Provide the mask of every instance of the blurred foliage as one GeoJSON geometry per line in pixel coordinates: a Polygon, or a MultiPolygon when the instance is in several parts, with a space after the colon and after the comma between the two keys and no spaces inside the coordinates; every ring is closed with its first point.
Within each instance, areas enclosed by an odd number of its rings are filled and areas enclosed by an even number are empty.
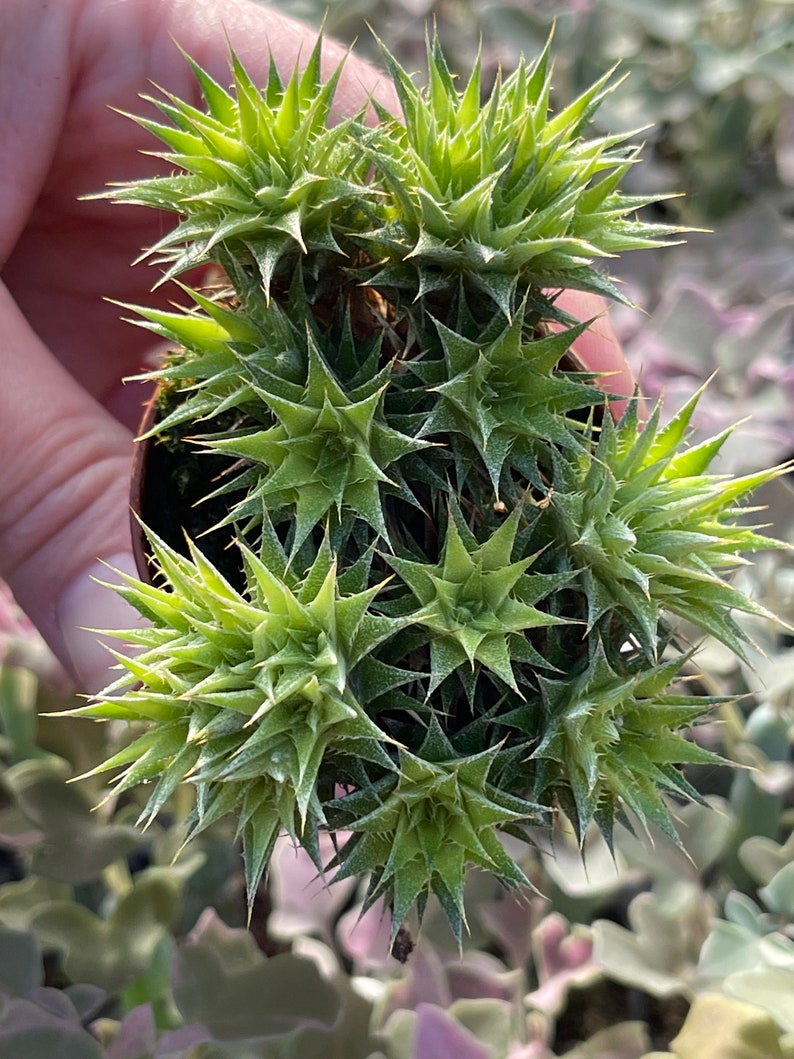
{"type": "MultiPolygon", "coordinates": [[[[597,834],[587,834],[581,853],[564,818],[546,839],[548,853],[526,855],[524,871],[543,895],[504,893],[483,875],[471,876],[467,904],[473,911],[462,956],[450,949],[440,909],[429,907],[417,946],[404,965],[388,954],[388,918],[376,907],[360,915],[362,896],[353,882],[326,890],[309,861],[283,842],[246,931],[245,886],[231,833],[221,821],[174,861],[181,842],[166,814],[143,834],[132,827],[144,801],[134,792],[108,799],[98,780],[68,781],[132,734],[40,715],[74,706],[65,678],[5,593],[0,596],[0,1054],[6,1059],[270,1059],[664,1059],[781,1059],[794,1057],[794,765],[794,642],[785,628],[742,619],[758,648],[752,666],[737,663],[719,644],[705,642],[694,656],[691,675],[711,692],[737,698],[695,736],[741,768],[694,768],[691,778],[706,803],[675,808],[683,846],[657,833],[651,849],[619,830],[612,856],[597,834]]],[[[671,409],[682,391],[720,368],[701,406],[701,426],[710,432],[750,412],[754,415],[724,456],[727,469],[751,469],[794,452],[794,284],[794,5],[780,0],[569,0],[566,6],[527,0],[289,0],[288,13],[318,24],[327,8],[327,30],[375,56],[366,19],[402,62],[419,65],[426,21],[434,19],[455,67],[469,71],[480,41],[488,75],[540,50],[555,15],[558,104],[618,60],[629,75],[600,118],[614,130],[648,125],[645,164],[634,171],[642,191],[684,190],[688,197],[670,205],[689,223],[715,229],[625,275],[628,292],[649,314],[621,309],[614,317],[647,393],[667,387],[671,409]]],[[[794,577],[787,556],[770,557],[741,572],[742,586],[794,623],[794,577]]],[[[789,539],[794,516],[791,488],[783,479],[768,490],[769,520],[789,539]]]]}
{"type": "MultiPolygon", "coordinates": [[[[440,907],[430,906],[406,963],[389,954],[389,917],[379,905],[362,914],[363,891],[353,880],[332,889],[323,886],[308,855],[280,839],[267,884],[262,885],[249,930],[245,928],[245,886],[229,828],[220,821],[174,861],[182,839],[166,817],[142,834],[130,826],[145,798],[135,792],[90,809],[102,793],[95,779],[70,783],[76,762],[67,730],[61,754],[38,746],[16,714],[34,708],[50,707],[52,695],[41,673],[5,664],[0,671],[4,735],[0,784],[0,1054],[23,1059],[57,1056],[117,1059],[306,1059],[657,1059],[666,1055],[684,1059],[794,1057],[794,850],[791,745],[794,716],[787,684],[765,699],[748,688],[759,675],[720,669],[721,648],[712,646],[713,671],[699,676],[726,691],[746,691],[746,702],[724,707],[720,721],[698,728],[697,737],[745,768],[710,768],[692,776],[705,801],[675,808],[681,845],[654,831],[652,847],[619,827],[611,854],[597,830],[587,834],[582,851],[564,817],[550,835],[537,835],[540,852],[514,851],[539,893],[505,892],[484,872],[468,879],[467,907],[473,910],[462,954],[453,948],[440,907]]],[[[108,735],[110,748],[130,737],[121,731],[108,735]]]]}

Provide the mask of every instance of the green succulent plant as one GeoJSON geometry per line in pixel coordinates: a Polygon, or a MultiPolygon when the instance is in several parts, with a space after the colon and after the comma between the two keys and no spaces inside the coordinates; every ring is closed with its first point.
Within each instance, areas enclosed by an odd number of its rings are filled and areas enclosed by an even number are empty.
{"type": "Polygon", "coordinates": [[[683,683],[698,634],[712,634],[741,656],[746,637],[731,611],[767,612],[724,579],[745,553],[779,546],[748,523],[740,503],[781,468],[733,479],[709,470],[727,434],[690,447],[686,435],[698,394],[665,426],[658,406],[643,427],[637,397],[615,424],[607,395],[577,361],[571,346],[590,324],[564,314],[555,300],[561,286],[616,293],[597,263],[608,255],[664,243],[676,230],[634,217],[650,200],[624,196],[617,185],[637,154],[622,135],[586,140],[586,124],[614,81],[605,78],[556,116],[550,113],[550,49],[498,83],[482,104],[479,65],[459,90],[434,39],[428,43],[428,86],[420,90],[384,48],[404,114],[330,121],[336,74],[320,83],[320,43],[306,66],[283,83],[274,68],[260,90],[233,55],[229,91],[190,61],[207,105],[204,111],[171,97],[157,103],[167,123],[138,120],[165,143],[175,175],[137,181],[105,192],[114,200],[173,210],[180,223],[150,251],[170,279],[199,263],[216,269],[213,291],[189,291],[194,306],[171,312],[137,307],[138,322],[174,344],[154,378],[161,384],[159,414],[148,443],[188,454],[197,468],[225,460],[221,477],[209,474],[197,512],[208,537],[225,543],[210,559],[203,540],[185,542],[180,521],[149,535],[155,583],[126,577],[120,591],[151,623],[120,636],[136,649],[116,653],[122,675],[79,714],[136,723],[134,739],[96,771],[116,770],[116,790],[151,784],[142,819],[153,820],[180,782],[197,790],[188,836],[235,812],[240,825],[251,902],[280,830],[306,847],[329,878],[369,874],[368,904],[382,897],[393,910],[393,940],[410,910],[437,896],[458,939],[465,923],[463,880],[471,865],[490,871],[509,887],[528,885],[498,833],[526,839],[562,807],[582,837],[593,820],[610,839],[614,821],[676,833],[666,797],[698,798],[681,767],[720,760],[688,737],[688,728],[717,702],[683,683]],[[337,856],[323,864],[317,835],[326,828],[337,838],[337,856]]]}

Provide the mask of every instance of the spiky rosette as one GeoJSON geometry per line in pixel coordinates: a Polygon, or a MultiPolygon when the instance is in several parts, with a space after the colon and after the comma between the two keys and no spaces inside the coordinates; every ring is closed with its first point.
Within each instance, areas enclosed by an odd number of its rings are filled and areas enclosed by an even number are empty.
{"type": "Polygon", "coordinates": [[[478,754],[462,756],[455,751],[434,716],[418,753],[400,752],[398,772],[329,805],[341,824],[353,832],[331,866],[339,866],[338,879],[371,872],[365,908],[384,895],[393,909],[392,943],[405,916],[418,902],[421,917],[427,897],[432,893],[438,897],[456,936],[460,937],[465,918],[462,882],[468,865],[476,865],[493,873],[509,886],[530,886],[528,879],[506,852],[496,836],[495,828],[510,823],[540,820],[540,807],[509,795],[490,784],[487,779],[499,747],[493,747],[478,754]]]}
{"type": "Polygon", "coordinates": [[[668,424],[661,426],[661,401],[642,430],[638,431],[637,402],[633,400],[617,426],[606,416],[592,455],[555,449],[552,453],[554,471],[547,494],[548,506],[545,515],[550,540],[563,542],[572,564],[580,568],[587,601],[587,624],[592,630],[619,613],[623,629],[641,646],[650,661],[656,658],[660,621],[671,615],[690,621],[742,656],[746,635],[730,614],[735,609],[771,619],[772,615],[718,574],[739,564],[743,553],[781,546],[739,519],[739,501],[784,471],[782,466],[736,478],[707,471],[732,431],[728,430],[693,447],[685,446],[686,431],[702,391],[695,394],[668,424]]]}
{"type": "Polygon", "coordinates": [[[510,562],[522,513],[518,507],[482,545],[464,527],[465,541],[453,517],[449,518],[441,560],[437,565],[389,556],[388,561],[420,605],[411,615],[411,621],[430,630],[430,693],[450,675],[468,664],[473,674],[476,664],[494,674],[514,691],[518,691],[511,664],[511,642],[522,644],[517,656],[526,661],[526,636],[515,636],[533,629],[564,624],[567,620],[542,611],[532,605],[570,580],[572,575],[533,575],[526,573],[536,556],[531,555],[514,562],[510,562]]]}
{"type": "MultiPolygon", "coordinates": [[[[208,440],[207,445],[213,451],[243,458],[253,465],[257,486],[247,492],[244,502],[230,511],[229,520],[238,521],[245,517],[258,521],[262,510],[290,507],[294,512],[293,554],[304,542],[313,529],[333,512],[339,520],[345,507],[388,541],[388,535],[381,504],[381,483],[391,484],[386,470],[407,453],[426,448],[429,443],[407,436],[387,425],[382,414],[383,397],[391,379],[389,364],[363,385],[349,392],[344,392],[310,337],[308,344],[308,365],[305,386],[291,383],[275,375],[263,376],[252,388],[271,416],[273,425],[247,434],[237,430],[232,437],[208,440]]],[[[233,490],[237,482],[232,481],[227,488],[233,490]]]]}
{"type": "Polygon", "coordinates": [[[591,641],[587,666],[572,679],[539,677],[544,720],[542,737],[530,757],[537,765],[535,788],[538,796],[548,801],[549,790],[555,790],[581,838],[594,818],[610,843],[615,818],[630,810],[645,829],[652,823],[678,842],[669,809],[661,796],[667,791],[684,798],[699,800],[698,793],[679,771],[681,763],[724,764],[720,756],[685,738],[682,732],[720,700],[700,695],[671,694],[669,687],[682,669],[687,656],[677,656],[654,667],[635,660],[629,665],[615,661],[613,668],[599,639],[591,641]]]}
{"type": "Polygon", "coordinates": [[[148,723],[151,727],[95,771],[122,768],[114,783],[119,792],[157,777],[140,819],[151,822],[179,783],[189,779],[199,790],[198,807],[190,829],[198,832],[231,807],[241,807],[251,899],[279,830],[313,834],[325,818],[317,797],[318,776],[327,757],[341,753],[375,761],[381,768],[393,768],[383,744],[389,740],[363,710],[351,688],[351,674],[357,663],[403,622],[367,613],[380,585],[347,595],[339,592],[336,565],[327,546],[322,548],[301,582],[289,575],[285,558],[275,543],[268,551],[269,564],[242,545],[248,576],[247,598],[243,598],[190,542],[191,560],[152,537],[152,552],[169,587],[147,585],[127,576],[119,592],[152,622],[145,627],[116,634],[136,646],[136,655],[116,654],[126,673],[104,691],[97,703],[75,711],[77,715],[148,723]]]}
{"type": "Polygon", "coordinates": [[[407,266],[417,269],[422,293],[453,282],[462,273],[488,293],[506,310],[518,282],[538,288],[564,286],[616,294],[615,288],[592,266],[593,260],[631,249],[654,247],[678,228],[638,221],[633,214],[652,199],[622,195],[616,186],[637,157],[624,134],[583,141],[580,134],[615,83],[609,73],[556,115],[550,113],[551,75],[550,58],[551,38],[535,63],[528,67],[522,59],[510,77],[498,82],[483,106],[480,58],[464,88],[459,91],[436,37],[428,43],[428,85],[421,91],[387,50],[382,49],[400,99],[403,115],[397,120],[381,110],[383,125],[371,133],[371,158],[400,208],[375,237],[395,264],[385,272],[394,282],[404,281],[407,266]]]}
{"type": "Polygon", "coordinates": [[[623,196],[617,182],[636,157],[621,135],[585,140],[585,126],[610,84],[603,79],[557,116],[549,114],[550,53],[517,68],[482,105],[479,63],[459,93],[436,40],[428,46],[429,87],[419,91],[388,52],[386,58],[405,113],[369,129],[360,116],[332,126],[329,115],[335,80],[319,82],[319,44],[306,69],[283,84],[274,71],[260,92],[234,57],[230,93],[194,65],[208,113],[171,99],[160,107],[171,125],[147,122],[183,173],[114,189],[110,197],[174,210],[181,222],[155,249],[173,274],[200,260],[217,266],[213,292],[189,291],[190,310],[137,309],[139,323],[176,344],[160,369],[160,418],[148,433],[153,452],[179,454],[159,497],[170,508],[185,476],[201,482],[200,503],[149,536],[157,585],[127,577],[120,591],[152,624],[126,635],[135,651],[116,654],[124,674],[80,714],[136,722],[145,730],[96,771],[118,769],[117,790],[153,783],[141,819],[151,820],[183,780],[197,791],[189,835],[237,813],[250,901],[281,829],[340,879],[369,872],[368,904],[382,897],[394,912],[393,938],[411,908],[437,896],[458,939],[465,923],[463,884],[469,866],[490,871],[507,886],[527,885],[524,873],[500,842],[499,832],[524,840],[557,808],[566,811],[582,839],[593,821],[610,839],[614,822],[675,833],[664,795],[696,799],[683,766],[716,760],[685,733],[716,701],[687,691],[685,679],[697,636],[712,635],[741,656],[747,640],[732,612],[769,615],[725,578],[744,553],[779,546],[743,520],[742,501],[782,469],[733,478],[709,470],[727,434],[690,447],[688,433],[698,394],[664,427],[659,406],[642,427],[637,399],[615,425],[604,393],[577,364],[574,345],[589,325],[564,315],[546,285],[612,291],[592,262],[614,252],[664,241],[672,230],[633,219],[644,200],[623,196]],[[318,830],[337,835],[337,853],[329,866],[319,860],[318,830]],[[223,538],[214,564],[184,534],[188,519],[194,539],[223,538]]]}
{"type": "Polygon", "coordinates": [[[348,121],[332,125],[329,119],[341,65],[324,85],[320,81],[321,38],[302,73],[296,68],[285,86],[273,61],[267,86],[260,91],[236,56],[232,53],[233,90],[229,93],[187,56],[208,107],[206,113],[164,92],[165,99],[145,97],[162,112],[168,123],[137,117],[133,118],[170,148],[159,156],[183,171],[178,175],[138,181],[105,194],[110,198],[176,212],[184,216],[178,225],[146,253],[169,265],[163,281],[210,259],[213,251],[222,248],[256,265],[266,294],[279,271],[290,273],[296,259],[309,248],[341,253],[334,235],[334,219],[341,207],[361,198],[367,167],[366,159],[349,151],[348,121]]]}
{"type": "Polygon", "coordinates": [[[587,329],[584,323],[560,332],[527,339],[525,306],[520,307],[511,321],[491,339],[492,328],[472,339],[436,321],[444,359],[415,364],[414,370],[437,397],[419,432],[420,438],[452,434],[473,443],[498,495],[504,466],[533,460],[540,442],[552,442],[563,447],[580,445],[581,424],[572,413],[603,402],[603,391],[584,383],[582,373],[571,379],[558,367],[574,341],[587,329]]]}

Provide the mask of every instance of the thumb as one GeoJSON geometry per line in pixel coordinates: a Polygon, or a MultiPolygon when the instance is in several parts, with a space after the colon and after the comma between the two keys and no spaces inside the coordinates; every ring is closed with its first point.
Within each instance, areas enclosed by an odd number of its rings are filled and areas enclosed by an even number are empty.
{"type": "Polygon", "coordinates": [[[113,581],[114,575],[100,560],[129,574],[134,572],[129,529],[128,488],[133,436],[92,398],[52,356],[27,323],[5,287],[0,282],[0,573],[8,582],[18,602],[83,690],[96,691],[106,683],[112,657],[88,629],[131,628],[142,621],[135,611],[114,592],[92,580],[113,581]]]}

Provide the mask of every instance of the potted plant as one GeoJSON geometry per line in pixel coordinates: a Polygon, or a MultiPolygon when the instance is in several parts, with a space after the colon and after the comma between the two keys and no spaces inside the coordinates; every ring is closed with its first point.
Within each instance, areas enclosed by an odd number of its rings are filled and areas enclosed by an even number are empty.
{"type": "Polygon", "coordinates": [[[550,113],[550,49],[498,82],[484,104],[479,63],[459,88],[435,39],[428,44],[428,86],[421,90],[383,48],[403,113],[330,120],[338,71],[322,83],[319,44],[305,67],[283,83],[274,67],[261,89],[232,54],[232,87],[226,90],[189,58],[206,104],[203,110],[170,96],[156,101],[164,120],[136,119],[163,142],[176,173],[112,188],[111,199],[173,211],[179,223],[149,252],[169,282],[196,266],[208,266],[201,289],[184,288],[192,305],[169,312],[135,307],[139,321],[173,345],[154,377],[160,387],[146,441],[146,558],[140,581],[127,577],[120,591],[151,623],[122,635],[136,650],[117,652],[122,675],[79,714],[144,724],[131,741],[96,770],[116,770],[116,791],[151,784],[143,822],[152,821],[182,782],[196,787],[188,837],[236,813],[251,902],[278,835],[285,830],[332,880],[368,874],[367,907],[382,897],[393,912],[392,943],[408,915],[435,895],[458,939],[464,927],[463,878],[472,865],[491,872],[511,888],[530,885],[499,833],[526,841],[563,811],[581,838],[594,822],[609,841],[616,821],[675,834],[668,799],[698,799],[682,766],[721,760],[688,734],[717,701],[688,680],[699,634],[710,634],[742,657],[746,637],[730,612],[767,613],[724,578],[743,553],[779,546],[741,519],[741,502],[780,469],[731,478],[709,469],[729,431],[691,447],[686,439],[698,393],[668,422],[656,406],[643,424],[636,395],[616,420],[608,396],[571,350],[593,321],[573,319],[559,304],[559,291],[574,289],[621,297],[598,264],[614,253],[657,246],[678,230],[635,218],[652,200],[623,194],[618,185],[638,156],[623,134],[585,139],[588,122],[614,81],[604,77],[557,115],[550,113]],[[324,829],[336,837],[336,855],[325,864],[318,839],[324,829]]]}

